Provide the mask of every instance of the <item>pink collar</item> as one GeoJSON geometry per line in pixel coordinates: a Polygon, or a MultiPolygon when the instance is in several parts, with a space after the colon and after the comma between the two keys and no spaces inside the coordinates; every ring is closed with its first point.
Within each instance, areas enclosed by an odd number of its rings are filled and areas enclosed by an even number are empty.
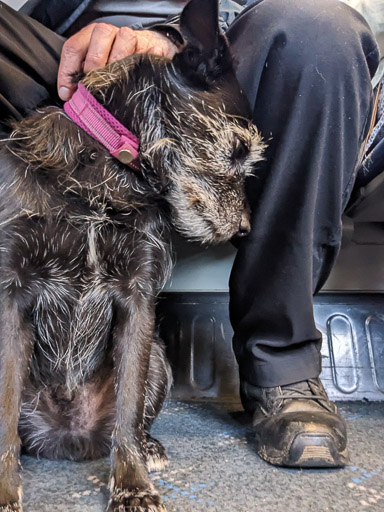
{"type": "Polygon", "coordinates": [[[110,113],[105,109],[85,87],[83,84],[79,83],[78,88],[70,100],[64,104],[64,109],[67,115],[78,125],[92,137],[106,147],[111,154],[121,162],[127,165],[137,171],[141,170],[138,156],[139,142],[138,138],[125,127],[110,113]]]}

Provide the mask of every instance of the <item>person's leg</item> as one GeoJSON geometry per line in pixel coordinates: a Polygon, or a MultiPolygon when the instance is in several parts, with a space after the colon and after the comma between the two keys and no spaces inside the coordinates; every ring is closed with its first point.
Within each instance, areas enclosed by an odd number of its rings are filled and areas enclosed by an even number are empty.
{"type": "Polygon", "coordinates": [[[369,29],[359,14],[337,0],[265,0],[258,2],[235,21],[228,33],[237,64],[237,76],[252,105],[254,120],[267,143],[266,160],[247,184],[248,197],[252,208],[252,232],[240,243],[230,280],[231,306],[231,319],[235,332],[234,345],[242,376],[254,385],[275,386],[318,376],[320,372],[320,332],[316,329],[313,318],[312,295],[325,282],[340,245],[342,212],[349,195],[361,144],[364,138],[370,111],[372,95],[370,78],[377,64],[377,49],[369,29]]]}
{"type": "Polygon", "coordinates": [[[8,131],[7,120],[12,119],[20,119],[39,104],[48,100],[52,103],[58,101],[56,89],[56,79],[61,50],[65,39],[59,36],[34,20],[12,9],[0,1],[0,131],[8,131]]]}
{"type": "Polygon", "coordinates": [[[252,210],[252,229],[250,235],[241,241],[230,278],[230,312],[234,333],[234,350],[239,363],[243,404],[250,411],[255,410],[260,402],[260,389],[279,387],[318,378],[321,370],[321,335],[314,323],[312,294],[321,287],[329,273],[338,251],[341,237],[341,216],[352,186],[360,148],[366,132],[371,107],[372,93],[370,79],[377,65],[378,57],[376,45],[367,25],[358,13],[337,0],[261,0],[249,7],[231,26],[228,33],[237,65],[237,76],[252,106],[254,120],[268,144],[265,162],[247,184],[247,191],[252,210]]]}

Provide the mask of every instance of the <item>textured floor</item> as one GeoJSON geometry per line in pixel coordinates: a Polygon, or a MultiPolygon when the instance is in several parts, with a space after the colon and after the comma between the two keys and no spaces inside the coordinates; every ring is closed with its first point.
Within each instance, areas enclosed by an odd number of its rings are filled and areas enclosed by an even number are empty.
{"type": "MultiPolygon", "coordinates": [[[[163,496],[169,512],[211,511],[230,512],[291,512],[328,511],[341,512],[384,511],[384,403],[343,403],[340,408],[349,425],[349,443],[351,455],[351,465],[342,470],[309,470],[301,471],[276,468],[258,459],[252,448],[252,431],[246,418],[237,404],[223,404],[170,401],[155,425],[154,433],[166,446],[171,462],[166,470],[152,474],[153,481],[163,496]]],[[[106,487],[108,471],[108,461],[104,460],[88,463],[52,462],[23,456],[24,512],[103,512],[107,500],[106,487]]]]}

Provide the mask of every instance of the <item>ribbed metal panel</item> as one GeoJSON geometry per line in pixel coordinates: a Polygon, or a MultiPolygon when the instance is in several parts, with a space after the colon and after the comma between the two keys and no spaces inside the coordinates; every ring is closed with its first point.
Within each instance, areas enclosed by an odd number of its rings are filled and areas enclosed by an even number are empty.
{"type": "MultiPolygon", "coordinates": [[[[167,345],[168,354],[173,368],[174,380],[173,396],[181,398],[221,398],[237,395],[239,383],[236,364],[231,345],[232,331],[228,317],[228,294],[224,292],[170,293],[164,294],[159,304],[160,333],[167,345]]],[[[315,298],[315,317],[317,326],[323,334],[323,369],[321,377],[331,398],[341,400],[384,400],[384,295],[349,295],[321,294],[315,298]]]]}

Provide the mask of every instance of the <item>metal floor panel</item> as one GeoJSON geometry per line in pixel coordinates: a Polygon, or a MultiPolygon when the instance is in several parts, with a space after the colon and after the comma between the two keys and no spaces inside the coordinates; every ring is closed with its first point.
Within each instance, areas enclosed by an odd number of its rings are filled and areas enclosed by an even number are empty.
{"type": "MultiPolygon", "coordinates": [[[[238,380],[237,367],[231,346],[232,331],[228,317],[228,294],[224,292],[202,293],[167,293],[162,296],[158,308],[158,315],[160,322],[160,333],[166,344],[174,375],[173,397],[186,399],[199,398],[211,398],[220,399],[238,396],[238,380]]],[[[367,295],[363,294],[319,294],[315,299],[315,317],[318,328],[323,333],[323,369],[321,378],[331,398],[339,400],[384,400],[384,294],[367,295]]]]}

